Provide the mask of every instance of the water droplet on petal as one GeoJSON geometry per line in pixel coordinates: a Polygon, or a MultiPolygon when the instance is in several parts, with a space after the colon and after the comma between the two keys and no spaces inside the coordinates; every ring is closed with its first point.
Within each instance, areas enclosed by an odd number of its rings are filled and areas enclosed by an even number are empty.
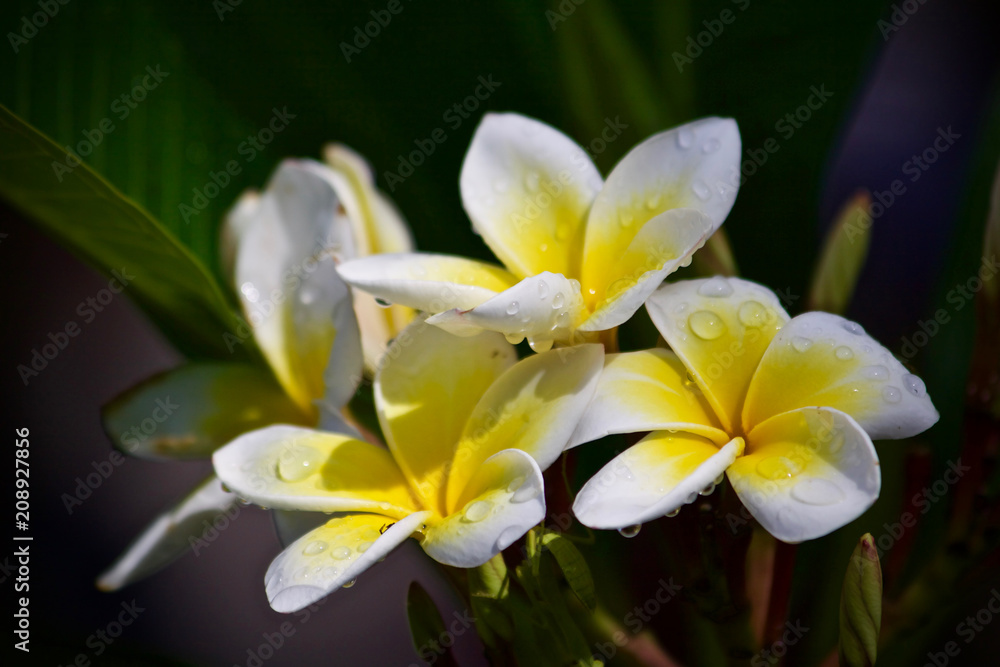
{"type": "Polygon", "coordinates": [[[619,223],[622,228],[627,228],[631,226],[634,220],[634,216],[630,211],[626,210],[619,211],[619,223]]]}
{"type": "Polygon", "coordinates": [[[314,541],[307,544],[302,553],[305,555],[316,555],[321,553],[327,549],[327,543],[323,541],[314,541]]]}
{"type": "Polygon", "coordinates": [[[885,401],[892,404],[899,403],[902,397],[902,395],[899,389],[892,386],[884,387],[882,394],[885,401]]]}
{"type": "Polygon", "coordinates": [[[671,518],[676,517],[680,512],[680,508],[677,508],[668,512],[667,512],[665,516],[671,518]]]}
{"type": "Polygon", "coordinates": [[[525,336],[511,333],[507,333],[509,334],[505,334],[505,337],[508,342],[513,345],[516,345],[520,343],[524,340],[524,337],[525,336]]]}
{"type": "Polygon", "coordinates": [[[323,574],[324,578],[331,579],[335,578],[340,572],[339,568],[333,567],[328,567],[323,570],[323,574]]]}
{"type": "Polygon", "coordinates": [[[639,534],[641,528],[641,524],[636,524],[619,529],[618,532],[624,537],[628,538],[632,538],[639,534]]]}
{"type": "Polygon", "coordinates": [[[539,339],[529,338],[529,345],[534,352],[538,353],[547,352],[553,347],[554,341],[553,339],[539,339]]]}
{"type": "Polygon", "coordinates": [[[704,340],[714,340],[720,337],[726,330],[726,326],[720,317],[711,311],[703,310],[693,313],[688,319],[688,323],[691,329],[696,335],[704,340]]]}
{"type": "Polygon", "coordinates": [[[813,346],[813,342],[809,339],[804,337],[798,336],[794,336],[791,342],[793,348],[797,351],[801,353],[806,351],[813,346]]]}
{"type": "Polygon", "coordinates": [[[871,365],[861,369],[862,376],[868,379],[883,381],[888,379],[889,375],[889,369],[882,365],[871,365]]]}
{"type": "Polygon", "coordinates": [[[516,301],[512,301],[508,306],[506,310],[507,315],[511,315],[512,316],[518,313],[519,309],[519,303],[516,301]]]}
{"type": "Polygon", "coordinates": [[[549,284],[542,280],[538,280],[537,286],[538,294],[539,298],[544,300],[548,295],[550,291],[549,284]]]}
{"type": "Polygon", "coordinates": [[[911,374],[906,374],[903,378],[904,383],[908,391],[915,396],[921,397],[925,394],[926,390],[924,382],[918,376],[911,374]]]}
{"type": "Polygon", "coordinates": [[[830,481],[818,478],[808,478],[799,481],[791,488],[791,496],[798,501],[808,505],[821,506],[833,505],[844,501],[846,497],[844,493],[837,485],[830,481]]]}
{"type": "Polygon", "coordinates": [[[338,560],[345,560],[350,558],[352,551],[349,547],[343,546],[338,546],[331,551],[331,557],[338,560]]]}
{"type": "Polygon", "coordinates": [[[247,281],[241,285],[240,290],[250,303],[256,303],[259,299],[259,292],[251,282],[247,281]]]}
{"type": "Polygon", "coordinates": [[[725,477],[725,473],[720,473],[718,476],[714,481],[714,485],[716,486],[721,485],[725,477]]]}
{"type": "Polygon", "coordinates": [[[835,355],[838,359],[843,360],[849,360],[854,357],[854,353],[852,349],[846,346],[840,346],[835,349],[835,355]]]}
{"type": "Polygon", "coordinates": [[[754,299],[743,303],[740,307],[738,313],[738,318],[743,325],[750,328],[760,328],[767,322],[768,316],[767,310],[764,305],[754,299]]]}
{"type": "Polygon", "coordinates": [[[692,190],[697,197],[706,202],[711,196],[711,191],[707,185],[702,181],[696,181],[692,186],[692,190]]]}
{"type": "Polygon", "coordinates": [[[783,456],[771,456],[759,462],[756,469],[758,473],[763,477],[770,480],[789,479],[793,477],[801,472],[801,467],[795,461],[783,456]]]}
{"type": "Polygon", "coordinates": [[[691,147],[694,143],[695,139],[695,132],[689,128],[681,128],[676,135],[678,147],[685,150],[691,147]]]}
{"type": "Polygon", "coordinates": [[[301,292],[299,296],[300,302],[305,305],[310,305],[315,301],[316,297],[316,291],[312,289],[308,288],[304,288],[301,292]]]}
{"type": "Polygon", "coordinates": [[[318,472],[324,457],[321,452],[313,448],[300,444],[295,443],[288,446],[279,457],[278,464],[278,475],[284,480],[290,482],[300,481],[318,472]]]}
{"type": "Polygon", "coordinates": [[[719,298],[731,296],[733,292],[733,288],[727,280],[719,275],[703,282],[698,289],[698,294],[706,297],[719,298]]]}
{"type": "Polygon", "coordinates": [[[713,153],[717,151],[721,148],[721,142],[718,140],[713,138],[705,142],[702,146],[702,152],[705,154],[709,154],[713,153]]]}
{"type": "Polygon", "coordinates": [[[552,309],[557,309],[562,308],[565,302],[565,298],[562,292],[558,292],[553,298],[552,303],[552,309]]]}
{"type": "Polygon", "coordinates": [[[685,499],[685,504],[690,504],[694,502],[697,498],[698,496],[697,492],[691,492],[685,499]]]}
{"type": "Polygon", "coordinates": [[[862,335],[865,333],[863,328],[858,324],[854,322],[843,322],[843,328],[850,333],[857,335],[862,335]]]}
{"type": "Polygon", "coordinates": [[[511,498],[511,502],[516,503],[523,503],[537,498],[541,492],[541,488],[535,484],[531,483],[527,483],[521,485],[514,493],[511,498]]]}
{"type": "Polygon", "coordinates": [[[646,201],[646,205],[647,209],[652,210],[657,209],[660,205],[661,201],[661,197],[660,193],[654,193],[648,197],[646,201]]]}
{"type": "Polygon", "coordinates": [[[510,481],[507,486],[506,489],[508,493],[513,493],[519,489],[524,483],[526,478],[523,476],[518,476],[510,481]]]}
{"type": "Polygon", "coordinates": [[[569,239],[571,235],[572,229],[571,225],[568,223],[559,223],[556,227],[555,233],[555,237],[557,241],[565,241],[569,239]]]}
{"type": "Polygon", "coordinates": [[[356,548],[359,553],[364,553],[373,545],[373,541],[367,541],[359,543],[356,548]]]}
{"type": "Polygon", "coordinates": [[[484,520],[491,512],[493,506],[491,501],[477,500],[466,506],[463,515],[463,519],[469,522],[474,523],[484,520]]]}
{"type": "Polygon", "coordinates": [[[716,485],[713,483],[708,485],[697,493],[702,496],[709,496],[714,492],[716,485]]]}
{"type": "Polygon", "coordinates": [[[342,584],[342,588],[349,588],[353,587],[356,583],[358,578],[354,578],[349,581],[342,584]]]}

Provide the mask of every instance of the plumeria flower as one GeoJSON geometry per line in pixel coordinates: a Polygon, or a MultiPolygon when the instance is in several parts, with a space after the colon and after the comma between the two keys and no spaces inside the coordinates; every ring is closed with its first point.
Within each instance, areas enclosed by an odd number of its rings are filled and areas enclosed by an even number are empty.
{"type": "Polygon", "coordinates": [[[726,218],[735,200],[741,145],[738,128],[732,119],[707,118],[653,136],[631,150],[612,171],[605,183],[584,150],[556,129],[534,119],[511,113],[486,115],[474,135],[460,177],[461,197],[474,227],[506,268],[458,257],[429,254],[393,254],[362,258],[343,264],[339,269],[347,282],[389,302],[402,304],[431,313],[430,323],[462,336],[488,330],[503,333],[513,342],[526,338],[536,351],[547,349],[554,343],[592,339],[594,333],[612,329],[629,319],[667,275],[684,265],[726,218]]]}
{"type": "Polygon", "coordinates": [[[744,505],[766,530],[784,542],[797,542],[824,536],[858,517],[877,499],[880,488],[879,461],[871,439],[908,438],[932,426],[939,417],[922,383],[857,324],[828,313],[811,312],[790,319],[771,290],[741,279],[716,277],[664,285],[647,302],[648,313],[672,351],[660,349],[608,355],[595,399],[574,435],[571,446],[613,433],[652,431],[649,435],[611,461],[583,487],[574,504],[575,515],[589,527],[621,529],[674,513],[721,482],[725,473],[744,505]]]}
{"type": "MultiPolygon", "coordinates": [[[[245,331],[223,336],[233,349],[252,337],[267,366],[230,362],[192,362],[143,382],[116,400],[104,412],[106,430],[129,454],[148,459],[207,459],[214,450],[240,434],[275,422],[319,426],[333,431],[356,433],[341,414],[363,375],[361,343],[349,287],[339,278],[331,248],[342,248],[357,241],[343,219],[346,203],[330,185],[332,171],[307,161],[286,161],[276,170],[263,194],[240,199],[226,227],[229,264],[248,325],[245,331]]],[[[112,591],[152,573],[188,549],[216,518],[232,509],[238,500],[212,475],[177,505],[154,521],[98,581],[99,588],[112,591]]]]}
{"type": "Polygon", "coordinates": [[[459,339],[419,320],[402,332],[390,347],[375,379],[374,394],[377,413],[389,450],[351,437],[291,426],[273,426],[243,435],[215,453],[213,460],[218,475],[228,487],[245,499],[270,508],[334,513],[332,518],[289,545],[272,563],[265,576],[267,597],[275,611],[290,612],[303,608],[336,589],[345,586],[407,538],[417,537],[426,553],[443,564],[469,568],[483,564],[541,521],[545,513],[542,472],[559,456],[592,397],[603,363],[603,347],[593,344],[539,354],[517,363],[514,349],[501,335],[490,332],[459,339]]]}

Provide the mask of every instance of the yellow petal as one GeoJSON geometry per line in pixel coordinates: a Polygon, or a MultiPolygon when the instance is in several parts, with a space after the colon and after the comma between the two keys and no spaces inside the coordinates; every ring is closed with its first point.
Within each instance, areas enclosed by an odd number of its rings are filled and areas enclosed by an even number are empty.
{"type": "Polygon", "coordinates": [[[921,432],[936,423],[938,416],[921,380],[912,374],[883,347],[866,334],[858,324],[828,313],[814,312],[798,316],[789,322],[774,339],[764,355],[749,388],[742,420],[748,429],[776,414],[807,406],[827,406],[850,414],[873,439],[909,437],[921,432]]]}
{"type": "Polygon", "coordinates": [[[387,351],[374,385],[374,398],[380,422],[390,449],[413,487],[429,508],[442,509],[441,491],[455,447],[476,404],[494,381],[517,360],[514,348],[497,333],[485,333],[472,337],[458,337],[418,320],[401,333],[387,351]]]}
{"type": "Polygon", "coordinates": [[[424,511],[411,514],[396,521],[392,518],[375,514],[350,514],[333,518],[324,525],[311,531],[287,547],[270,565],[265,576],[266,593],[272,608],[280,613],[291,613],[306,607],[338,588],[347,585],[421,528],[431,513],[424,511]]]}
{"type": "Polygon", "coordinates": [[[553,463],[566,446],[575,427],[592,398],[603,363],[603,347],[594,343],[552,350],[525,358],[512,367],[491,385],[476,406],[464,429],[448,476],[447,507],[453,508],[477,469],[487,458],[504,449],[514,448],[524,451],[533,457],[543,471],[553,463]]]}
{"type": "Polygon", "coordinates": [[[616,433],[628,433],[669,429],[697,434],[712,441],[720,448],[730,440],[697,385],[687,377],[687,371],[676,355],[660,348],[648,350],[606,355],[604,365],[594,397],[575,430],[570,446],[574,446],[616,433]]]}
{"type": "Polygon", "coordinates": [[[593,528],[619,529],[659,518],[697,499],[699,493],[714,489],[716,481],[743,451],[743,439],[736,438],[721,447],[707,439],[691,433],[655,431],[611,461],[583,486],[573,506],[574,513],[583,524],[593,528]]]}
{"type": "Polygon", "coordinates": [[[520,279],[547,271],[562,274],[569,278],[578,278],[583,244],[582,226],[587,212],[602,183],[599,173],[582,149],[566,136],[544,123],[513,113],[491,114],[485,116],[477,129],[463,164],[460,180],[462,200],[473,225],[500,260],[520,279]]]}
{"type": "Polygon", "coordinates": [[[243,435],[216,452],[213,458],[216,473],[225,485],[241,497],[268,508],[331,512],[350,511],[376,512],[389,516],[402,517],[420,509],[396,463],[385,449],[344,436],[288,426],[273,426],[243,435]]]}
{"type": "Polygon", "coordinates": [[[859,516],[877,499],[880,488],[879,462],[870,438],[850,416],[833,409],[810,407],[780,414],[755,427],[747,436],[746,454],[729,467],[728,477],[743,503],[764,528],[781,541],[794,543],[823,536],[845,525],[859,516]]]}
{"type": "Polygon", "coordinates": [[[474,472],[457,504],[447,516],[440,520],[428,522],[422,547],[434,560],[457,567],[476,567],[486,562],[544,519],[545,513],[544,486],[541,471],[532,457],[520,450],[510,449],[501,451],[484,461],[474,472]]]}
{"type": "Polygon", "coordinates": [[[715,411],[727,432],[736,434],[741,426],[740,415],[747,388],[765,350],[776,333],[789,319],[775,295],[764,287],[744,280],[716,276],[710,279],[682,281],[660,287],[647,302],[647,309],[655,325],[672,349],[683,362],[715,411]]]}

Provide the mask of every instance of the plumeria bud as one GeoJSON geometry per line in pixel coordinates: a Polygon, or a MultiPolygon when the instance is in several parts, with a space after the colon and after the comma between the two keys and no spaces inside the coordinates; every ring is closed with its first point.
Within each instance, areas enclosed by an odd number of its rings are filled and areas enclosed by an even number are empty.
{"type": "Polygon", "coordinates": [[[871,197],[867,191],[858,191],[841,209],[824,243],[815,271],[809,295],[809,309],[842,314],[846,311],[867,256],[873,219],[870,214],[871,197]]]}
{"type": "Polygon", "coordinates": [[[841,667],[869,667],[875,664],[882,612],[882,578],[879,560],[874,540],[871,534],[867,533],[861,538],[850,559],[843,585],[840,610],[840,630],[839,651],[841,667]]]}

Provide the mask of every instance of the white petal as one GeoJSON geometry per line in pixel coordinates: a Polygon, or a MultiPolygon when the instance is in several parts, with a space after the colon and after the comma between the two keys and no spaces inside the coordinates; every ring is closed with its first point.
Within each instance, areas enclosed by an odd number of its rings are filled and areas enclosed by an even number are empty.
{"type": "Polygon", "coordinates": [[[744,428],[750,428],[774,415],[805,406],[826,406],[845,412],[858,422],[873,439],[904,438],[920,433],[935,424],[939,417],[921,380],[912,374],[883,347],[865,333],[861,326],[836,315],[819,312],[812,312],[795,317],[784,326],[768,347],[750,384],[743,413],[744,428]]]}
{"type": "Polygon", "coordinates": [[[716,479],[733,463],[743,450],[743,441],[738,437],[720,448],[704,437],[682,432],[655,431],[612,460],[584,485],[574,503],[573,512],[583,524],[593,528],[619,529],[635,525],[661,517],[697,499],[699,493],[714,486],[716,479]]]}
{"type": "Polygon", "coordinates": [[[470,309],[486,301],[514,284],[517,280],[510,274],[497,266],[458,257],[425,253],[403,253],[378,255],[345,262],[338,267],[340,274],[347,283],[386,301],[433,313],[439,313],[453,308],[470,309]]]}
{"type": "Polygon", "coordinates": [[[470,310],[453,309],[429,318],[428,323],[458,335],[473,335],[485,330],[503,333],[514,343],[526,337],[536,345],[549,344],[544,348],[551,347],[551,341],[569,341],[573,332],[585,315],[579,283],[574,280],[568,280],[561,274],[545,272],[524,280],[470,310]]]}
{"type": "Polygon", "coordinates": [[[871,441],[860,425],[848,415],[833,409],[811,407],[780,414],[755,427],[747,436],[746,454],[728,468],[728,477],[744,505],[768,532],[781,541],[794,543],[821,537],[853,521],[876,501],[880,488],[880,471],[878,458],[871,441]]]}
{"type": "Polygon", "coordinates": [[[191,538],[201,538],[206,529],[219,516],[225,513],[237,504],[237,495],[224,491],[218,478],[212,475],[177,505],[161,515],[145,529],[111,567],[98,578],[97,587],[104,591],[113,591],[144,578],[164,567],[191,548],[191,538]]]}
{"type": "Polygon", "coordinates": [[[280,613],[291,613],[309,606],[334,590],[355,579],[415,532],[432,513],[424,511],[411,514],[394,523],[390,519],[376,515],[351,515],[336,517],[302,537],[285,549],[270,565],[265,576],[266,593],[272,608],[280,613]]]}
{"type": "Polygon", "coordinates": [[[440,522],[429,525],[422,546],[431,557],[444,564],[467,568],[481,565],[511,544],[545,517],[544,484],[540,468],[533,458],[522,450],[508,449],[497,453],[479,465],[460,499],[456,511],[440,522]]]}
{"type": "Polygon", "coordinates": [[[711,219],[714,231],[725,219],[734,203],[740,177],[741,141],[736,123],[732,119],[705,118],[650,137],[630,151],[613,170],[595,201],[588,217],[581,283],[587,288],[599,283],[602,276],[610,275],[617,259],[628,247],[644,223],[667,210],[685,208],[701,211],[711,219]]]}
{"type": "MultiPolygon", "coordinates": [[[[219,247],[221,267],[224,275],[231,284],[234,279],[236,259],[242,239],[246,232],[257,216],[257,210],[260,204],[260,194],[254,190],[248,190],[243,192],[232,207],[225,215],[220,231],[219,247]]],[[[234,283],[233,288],[239,288],[234,283]]]]}
{"type": "Polygon", "coordinates": [[[515,113],[491,114],[486,114],[476,131],[462,167],[460,185],[463,203],[473,225],[500,260],[520,279],[547,271],[578,277],[583,238],[582,229],[586,213],[602,184],[601,177],[585,152],[570,139],[553,128],[539,121],[515,113]]]}

